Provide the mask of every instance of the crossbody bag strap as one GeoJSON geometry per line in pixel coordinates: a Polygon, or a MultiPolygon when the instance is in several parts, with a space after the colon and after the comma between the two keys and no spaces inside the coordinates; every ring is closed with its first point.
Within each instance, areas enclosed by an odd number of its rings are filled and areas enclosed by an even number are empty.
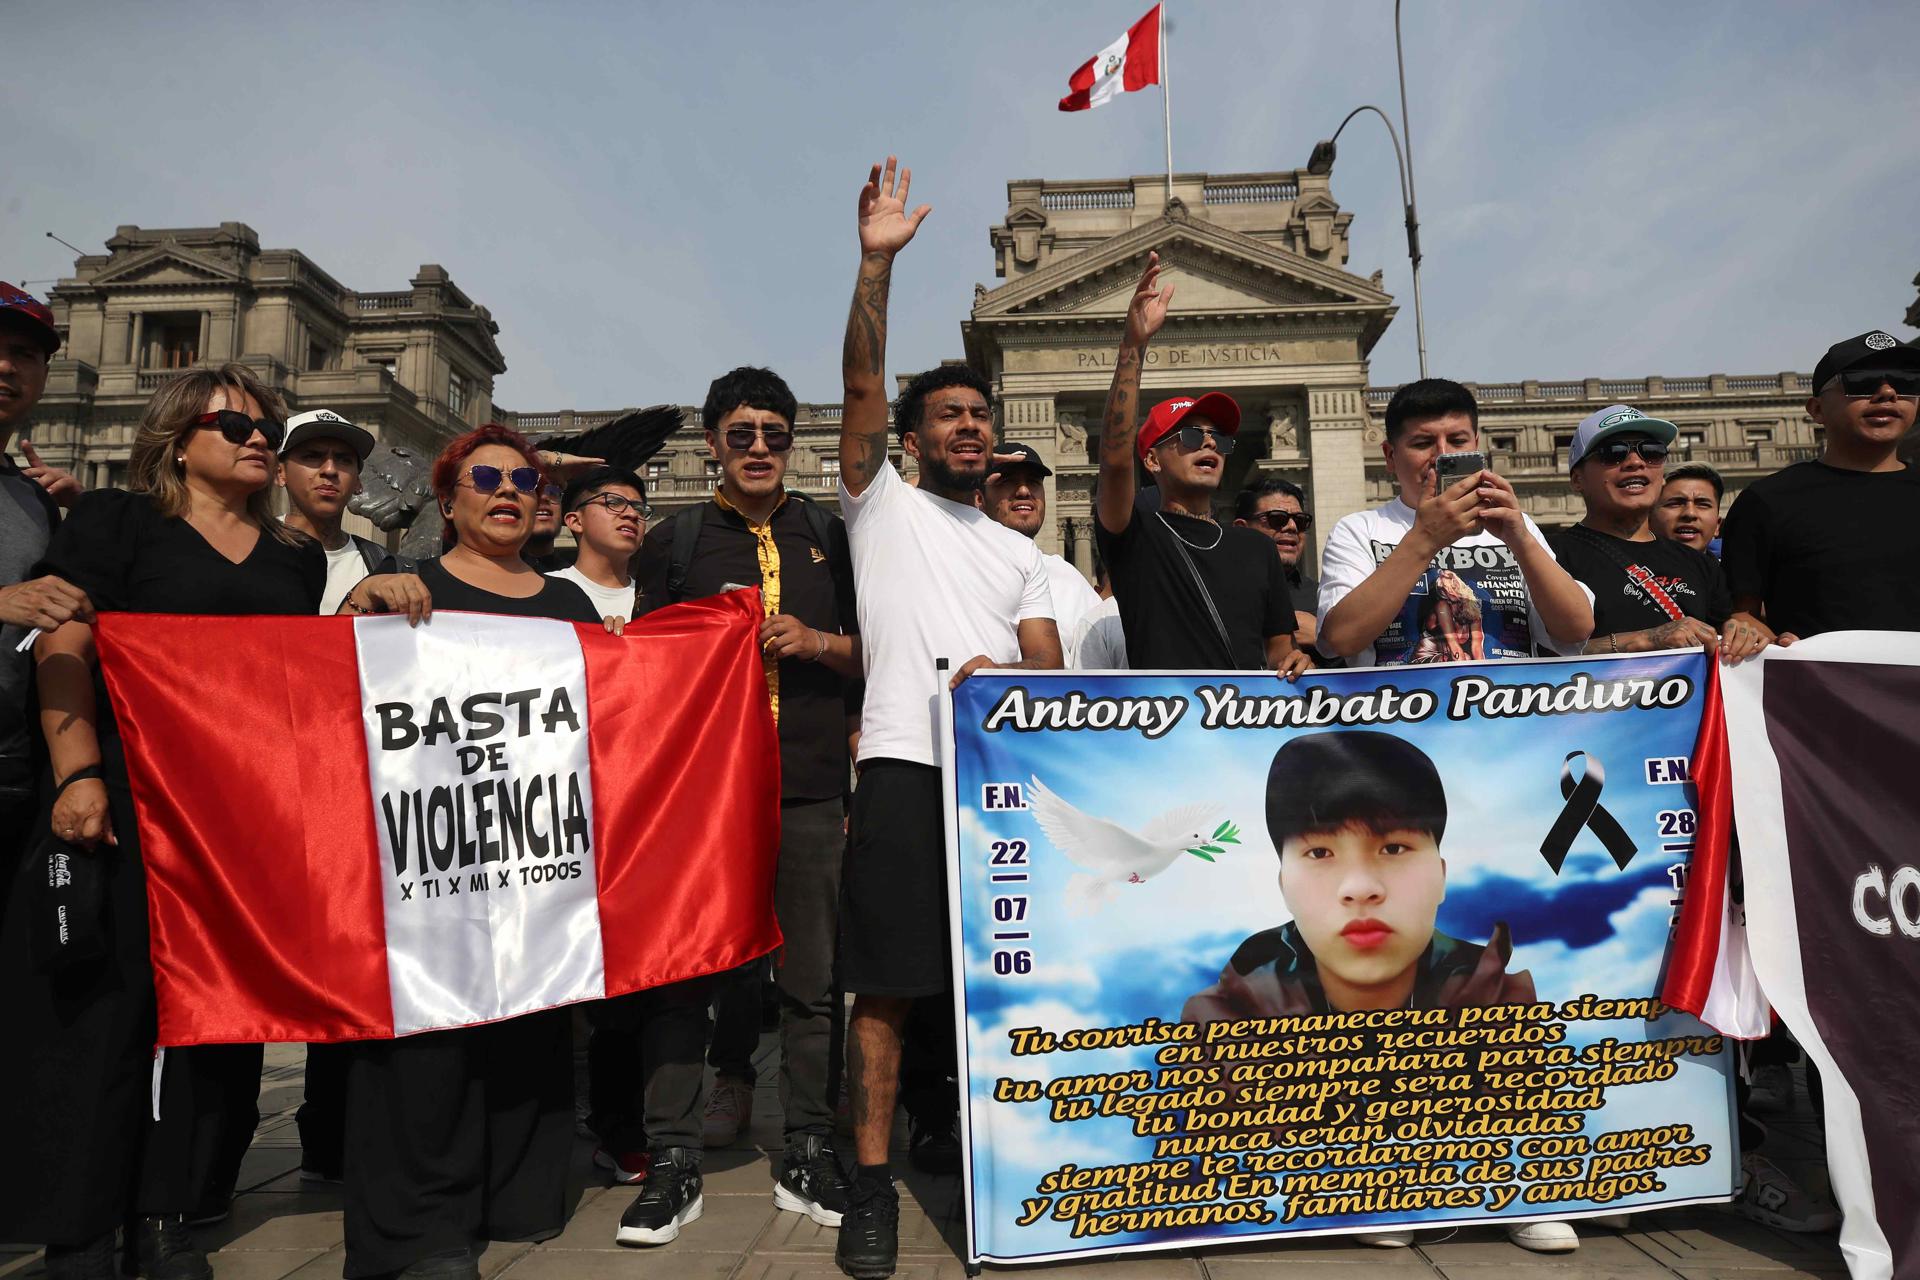
{"type": "Polygon", "coordinates": [[[1221,639],[1227,658],[1227,665],[1231,667],[1235,665],[1233,646],[1226,627],[1191,553],[1179,535],[1168,526],[1168,532],[1172,536],[1175,548],[1204,604],[1217,635],[1221,639]]]}

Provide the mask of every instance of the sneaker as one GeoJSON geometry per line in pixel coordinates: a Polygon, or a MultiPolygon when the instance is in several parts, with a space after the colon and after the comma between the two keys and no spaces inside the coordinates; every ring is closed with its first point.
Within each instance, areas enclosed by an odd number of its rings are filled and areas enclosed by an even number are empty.
{"type": "Polygon", "coordinates": [[[923,1173],[946,1176],[960,1174],[962,1167],[957,1112],[944,1126],[924,1125],[915,1117],[909,1114],[909,1158],[914,1167],[923,1173]]]}
{"type": "Polygon", "coordinates": [[[622,1245],[647,1246],[666,1244],[676,1239],[682,1226],[698,1219],[703,1213],[702,1178],[693,1153],[684,1148],[669,1148],[653,1154],[644,1189],[623,1215],[615,1238],[622,1245]]]}
{"type": "Polygon", "coordinates": [[[45,1275],[51,1280],[121,1280],[116,1259],[116,1235],[111,1231],[83,1246],[48,1245],[45,1251],[45,1275]]]}
{"type": "Polygon", "coordinates": [[[134,1250],[141,1280],[212,1280],[212,1271],[204,1253],[196,1245],[182,1215],[149,1216],[139,1219],[134,1230],[134,1250]]]}
{"type": "Polygon", "coordinates": [[[1622,1231],[1631,1230],[1633,1214],[1629,1213],[1617,1213],[1615,1214],[1597,1215],[1582,1220],[1592,1225],[1622,1231]]]}
{"type": "Polygon", "coordinates": [[[1839,1226],[1841,1216],[1838,1209],[1817,1199],[1756,1151],[1743,1157],[1744,1185],[1734,1204],[1736,1211],[1748,1218],[1785,1231],[1809,1233],[1831,1231],[1839,1226]]]}
{"type": "Polygon", "coordinates": [[[838,1236],[835,1259],[842,1272],[856,1280],[883,1280],[894,1273],[898,1251],[899,1200],[897,1191],[890,1180],[884,1183],[858,1183],[851,1189],[838,1236]]]}
{"type": "Polygon", "coordinates": [[[1506,1233],[1510,1242],[1522,1248],[1539,1253],[1563,1253],[1576,1251],[1579,1247],[1579,1236],[1568,1222],[1550,1221],[1506,1225],[1506,1233]]]}
{"type": "Polygon", "coordinates": [[[709,1096],[703,1123],[703,1141],[707,1149],[729,1146],[750,1126],[753,1106],[753,1088],[750,1083],[727,1076],[717,1076],[709,1096]]]}
{"type": "Polygon", "coordinates": [[[340,1169],[321,1166],[311,1166],[303,1163],[299,1171],[299,1180],[304,1183],[330,1185],[343,1183],[343,1173],[340,1169]]]}
{"type": "Polygon", "coordinates": [[[638,1185],[647,1178],[651,1160],[650,1154],[647,1150],[613,1152],[602,1146],[596,1147],[592,1158],[595,1166],[610,1173],[615,1185],[638,1185]]]}
{"type": "Polygon", "coordinates": [[[1387,1249],[1405,1248],[1414,1245],[1416,1237],[1414,1231],[1397,1229],[1380,1231],[1357,1233],[1353,1236],[1355,1242],[1364,1246],[1387,1249]]]}
{"type": "Polygon", "coordinates": [[[1754,1070],[1751,1077],[1748,1109],[1760,1113],[1777,1114],[1791,1111],[1795,1084],[1790,1069],[1784,1064],[1777,1063],[1762,1066],[1754,1070]]]}
{"type": "Polygon", "coordinates": [[[480,1273],[477,1262],[471,1251],[463,1249],[435,1254],[412,1263],[397,1274],[396,1280],[479,1280],[480,1273]]]}
{"type": "Polygon", "coordinates": [[[800,1134],[791,1139],[786,1147],[782,1171],[774,1186],[773,1198],[777,1208],[806,1215],[817,1224],[829,1227],[841,1227],[847,1198],[847,1183],[830,1140],[820,1134],[800,1134]]]}

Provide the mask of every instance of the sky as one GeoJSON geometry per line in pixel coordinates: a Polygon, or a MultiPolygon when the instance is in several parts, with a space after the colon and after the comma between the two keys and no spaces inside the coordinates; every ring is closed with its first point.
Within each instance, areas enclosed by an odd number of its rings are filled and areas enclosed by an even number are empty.
{"type": "MultiPolygon", "coordinates": [[[[516,410],[698,401],[712,376],[743,361],[783,370],[802,400],[839,400],[838,345],[856,262],[854,203],[869,164],[895,151],[916,171],[912,196],[935,210],[895,269],[890,369],[911,371],[957,355],[974,282],[995,286],[988,237],[1013,178],[1115,178],[1164,168],[1160,91],[1150,88],[1089,112],[1057,112],[1069,73],[1139,17],[1145,0],[975,1],[960,5],[850,3],[157,5],[0,1],[9,74],[0,81],[0,276],[41,293],[73,263],[47,230],[93,253],[120,223],[156,227],[248,222],[266,247],[296,247],[350,288],[401,289],[422,262],[437,262],[496,318],[508,367],[494,400],[516,410]]],[[[1476,381],[1808,370],[1830,342],[1879,326],[1898,334],[1920,262],[1920,81],[1911,72],[1920,5],[1880,2],[1409,0],[1404,27],[1431,372],[1476,381]]],[[[1372,101],[1399,119],[1389,0],[1172,0],[1169,47],[1175,169],[1232,172],[1296,168],[1353,106],[1372,101]]],[[[1382,270],[1401,312],[1372,354],[1374,383],[1416,375],[1412,294],[1391,144],[1370,115],[1343,134],[1331,189],[1353,218],[1350,271],[1382,270]]]]}

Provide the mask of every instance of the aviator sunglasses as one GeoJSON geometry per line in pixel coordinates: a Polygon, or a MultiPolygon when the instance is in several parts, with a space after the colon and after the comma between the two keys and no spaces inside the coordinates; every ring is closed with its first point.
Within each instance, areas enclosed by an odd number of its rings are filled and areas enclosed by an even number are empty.
{"type": "Polygon", "coordinates": [[[729,448],[738,451],[751,450],[757,437],[763,438],[766,448],[772,453],[783,453],[789,450],[793,442],[793,434],[789,429],[773,428],[762,431],[750,427],[728,428],[724,433],[725,442],[729,448]]]}
{"type": "Polygon", "coordinates": [[[1275,532],[1284,530],[1291,524],[1304,533],[1312,528],[1313,520],[1312,514],[1281,509],[1276,509],[1254,513],[1254,521],[1275,532]]]}
{"type": "Polygon", "coordinates": [[[536,468],[525,466],[504,470],[498,467],[484,464],[470,466],[467,473],[474,491],[483,495],[494,494],[501,486],[503,479],[509,481],[514,489],[521,494],[535,494],[540,482],[539,472],[536,468]]]}
{"type": "Polygon", "coordinates": [[[1197,451],[1211,438],[1218,453],[1224,457],[1233,453],[1236,441],[1233,436],[1217,433],[1210,427],[1182,426],[1161,439],[1157,444],[1177,442],[1183,452],[1197,451]]]}
{"type": "Polygon", "coordinates": [[[191,420],[195,427],[215,426],[224,439],[235,445],[246,445],[257,430],[271,449],[277,452],[284,438],[285,430],[284,425],[270,418],[253,419],[236,410],[224,409],[202,413],[191,420]]]}
{"type": "Polygon", "coordinates": [[[1645,461],[1651,464],[1662,464],[1669,454],[1668,445],[1656,441],[1643,439],[1635,441],[1612,440],[1604,442],[1594,447],[1586,457],[1601,461],[1605,465],[1618,465],[1624,462],[1630,453],[1636,453],[1645,461]]]}
{"type": "Polygon", "coordinates": [[[1920,372],[1896,370],[1851,370],[1842,373],[1828,383],[1829,390],[1837,380],[1844,395],[1853,399],[1870,398],[1877,394],[1881,384],[1889,385],[1897,397],[1912,398],[1920,397],[1920,372]]]}

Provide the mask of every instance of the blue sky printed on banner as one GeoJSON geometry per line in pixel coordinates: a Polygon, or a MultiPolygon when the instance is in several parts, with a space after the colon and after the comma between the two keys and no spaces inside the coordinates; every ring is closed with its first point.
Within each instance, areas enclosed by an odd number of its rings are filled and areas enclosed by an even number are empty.
{"type": "MultiPolygon", "coordinates": [[[[1213,982],[1242,938],[1287,920],[1264,816],[1266,771],[1278,746],[1309,729],[1204,729],[1199,685],[1232,683],[1249,695],[1272,692],[1272,679],[1256,675],[974,676],[955,693],[955,724],[977,728],[1009,686],[1021,684],[1034,695],[1189,696],[1190,705],[1174,729],[1155,742],[1134,731],[959,732],[955,753],[971,1102],[976,1148],[991,1153],[973,1168],[978,1244],[982,1254],[1010,1257],[1175,1241],[1189,1232],[1071,1239],[1066,1222],[1014,1227],[1019,1202],[1045,1174],[1067,1163],[1090,1167],[1147,1159],[1153,1144],[1118,1117],[1052,1124],[1042,1104],[993,1104],[993,1078],[1031,1079],[1152,1066],[1152,1048],[1012,1057],[1006,1031],[1024,1025],[1057,1031],[1178,1018],[1186,998],[1213,982]],[[1060,891],[1075,867],[1049,843],[1030,812],[984,811],[982,785],[1026,781],[1033,775],[1079,810],[1136,831],[1169,808],[1206,801],[1241,828],[1241,843],[1210,864],[1186,855],[1144,884],[1120,886],[1107,904],[1089,915],[1069,914],[1060,891]],[[1031,941],[992,943],[991,897],[1025,888],[1031,941]],[[1030,882],[1015,887],[988,881],[990,847],[1003,839],[1028,841],[1030,882]],[[991,951],[1030,949],[1030,973],[995,974],[991,951]]],[[[1439,769],[1448,799],[1447,890],[1437,927],[1480,944],[1497,921],[1508,923],[1516,947],[1509,971],[1530,970],[1541,1000],[1653,995],[1674,911],[1670,869],[1683,855],[1662,851],[1662,830],[1692,805],[1690,786],[1645,784],[1646,759],[1691,756],[1706,663],[1696,655],[1663,655],[1637,659],[1514,662],[1475,668],[1447,665],[1306,677],[1336,694],[1364,691],[1383,681],[1436,693],[1440,709],[1424,723],[1361,726],[1394,732],[1423,749],[1439,769]],[[1500,720],[1446,718],[1451,682],[1471,670],[1505,684],[1562,682],[1583,669],[1603,679],[1682,673],[1694,680],[1695,698],[1676,711],[1636,710],[1500,720]],[[1542,838],[1562,811],[1561,760],[1576,749],[1605,764],[1604,804],[1640,848],[1624,871],[1584,827],[1556,878],[1539,852],[1542,838]]],[[[1587,1117],[1586,1135],[1685,1121],[1726,1156],[1707,1165],[1661,1170],[1660,1203],[1727,1194],[1732,1175],[1724,1054],[1718,1062],[1687,1058],[1673,1080],[1609,1090],[1607,1105],[1587,1117]]],[[[1648,1038],[1645,1023],[1568,1023],[1568,1044],[1648,1038]]],[[[1319,1218],[1288,1230],[1350,1229],[1381,1218],[1319,1218]]],[[[1677,1014],[1651,1033],[1670,1037],[1698,1024],[1677,1014]]],[[[1269,1234],[1277,1228],[1245,1224],[1196,1234],[1269,1234]]],[[[1514,1203],[1502,1217],[1542,1217],[1541,1207],[1514,1203]]]]}

